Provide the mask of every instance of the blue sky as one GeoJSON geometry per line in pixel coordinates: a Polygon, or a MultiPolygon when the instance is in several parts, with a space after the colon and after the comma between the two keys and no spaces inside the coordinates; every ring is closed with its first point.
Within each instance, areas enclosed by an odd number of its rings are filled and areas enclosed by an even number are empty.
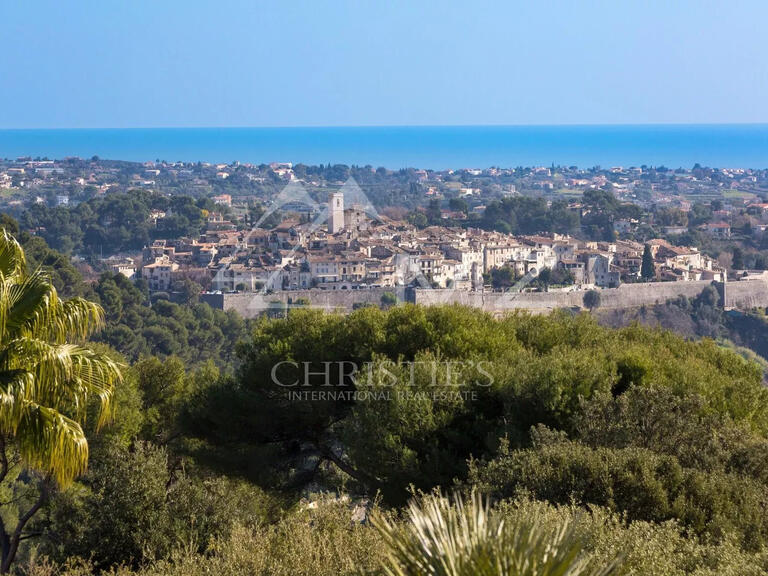
{"type": "Polygon", "coordinates": [[[230,0],[75,0],[0,1],[0,128],[108,127],[471,124],[703,123],[768,122],[768,49],[764,29],[768,16],[768,3],[761,1],[607,1],[603,2],[509,1],[490,2],[414,1],[349,2],[230,0]]]}

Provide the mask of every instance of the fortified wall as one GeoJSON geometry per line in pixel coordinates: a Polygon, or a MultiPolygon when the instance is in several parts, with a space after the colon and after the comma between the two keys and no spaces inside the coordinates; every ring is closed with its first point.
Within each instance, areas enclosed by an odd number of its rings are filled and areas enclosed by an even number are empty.
{"type": "Polygon", "coordinates": [[[314,308],[320,308],[326,311],[351,312],[355,307],[369,304],[380,305],[383,293],[388,292],[397,292],[398,302],[405,299],[404,289],[399,290],[378,288],[362,290],[335,290],[331,291],[317,290],[279,291],[268,294],[246,293],[222,294],[203,294],[200,299],[215,308],[226,310],[234,309],[244,317],[251,318],[271,309],[278,309],[285,306],[307,303],[314,308]]]}
{"type": "Polygon", "coordinates": [[[746,310],[748,309],[768,306],[768,281],[763,277],[757,279],[745,280],[734,282],[729,282],[725,284],[725,308],[746,310]]]}
{"type": "MultiPolygon", "coordinates": [[[[457,303],[481,308],[490,312],[502,312],[506,310],[525,309],[537,312],[546,312],[559,308],[582,308],[585,291],[557,292],[503,293],[497,292],[462,292],[447,290],[415,290],[415,302],[424,305],[431,305],[443,303],[457,303]]],[[[601,299],[600,307],[609,309],[618,308],[629,308],[663,303],[667,300],[682,295],[689,298],[697,297],[702,291],[714,283],[707,281],[649,283],[641,284],[626,284],[616,288],[599,290],[601,299]]]]}
{"type": "MultiPolygon", "coordinates": [[[[321,290],[281,291],[264,295],[249,293],[225,294],[204,294],[201,299],[216,308],[225,310],[234,309],[245,317],[254,317],[268,310],[301,303],[328,311],[349,312],[358,306],[370,304],[380,305],[382,294],[395,291],[399,301],[408,301],[423,305],[458,304],[480,308],[489,312],[500,313],[508,310],[525,309],[537,313],[545,313],[558,308],[582,308],[585,291],[512,293],[419,289],[413,290],[378,288],[379,289],[325,291],[321,290]]],[[[708,286],[715,286],[726,309],[748,309],[758,307],[768,307],[768,277],[759,277],[754,279],[721,283],[706,281],[644,283],[640,284],[624,284],[617,288],[600,290],[600,309],[630,308],[663,303],[681,295],[688,298],[695,298],[708,286]]]]}

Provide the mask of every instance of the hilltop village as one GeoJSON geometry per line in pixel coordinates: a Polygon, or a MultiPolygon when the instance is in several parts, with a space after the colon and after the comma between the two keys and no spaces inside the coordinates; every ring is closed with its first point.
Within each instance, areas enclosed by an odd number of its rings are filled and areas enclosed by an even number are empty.
{"type": "MultiPolygon", "coordinates": [[[[343,194],[335,193],[329,201],[327,225],[319,226],[312,222],[288,218],[272,229],[238,230],[235,224],[214,213],[209,216],[205,233],[196,239],[157,240],[143,250],[141,267],[128,260],[113,263],[114,270],[129,274],[137,268],[152,290],[167,292],[180,277],[211,278],[210,291],[237,292],[317,289],[324,290],[352,290],[418,284],[435,288],[451,288],[462,290],[502,289],[511,287],[511,283],[524,277],[539,278],[536,288],[569,290],[609,287],[640,280],[645,244],[629,241],[602,242],[580,241],[565,235],[513,235],[468,228],[429,226],[422,229],[383,217],[371,218],[359,205],[345,207],[343,194]]],[[[724,281],[726,272],[710,258],[693,248],[674,246],[661,238],[647,244],[653,263],[653,279],[674,281],[701,280],[724,281]]]]}

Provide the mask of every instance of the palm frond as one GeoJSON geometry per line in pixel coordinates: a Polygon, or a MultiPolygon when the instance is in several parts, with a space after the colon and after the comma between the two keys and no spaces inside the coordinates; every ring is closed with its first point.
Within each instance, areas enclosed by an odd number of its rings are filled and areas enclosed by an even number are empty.
{"type": "Polygon", "coordinates": [[[83,340],[96,331],[104,326],[104,313],[102,308],[97,304],[81,298],[74,298],[69,300],[62,302],[60,311],[57,315],[58,329],[60,330],[60,334],[69,339],[83,340]]]}
{"type": "Polygon", "coordinates": [[[2,305],[7,309],[7,317],[4,324],[4,335],[12,337],[21,334],[34,334],[43,333],[55,324],[59,303],[58,295],[54,286],[50,283],[50,279],[40,270],[27,275],[22,278],[13,278],[5,300],[2,305]]]}
{"type": "Polygon", "coordinates": [[[27,272],[23,250],[15,240],[4,229],[0,233],[0,432],[13,438],[26,465],[50,475],[65,486],[86,469],[88,457],[88,446],[80,423],[85,421],[89,407],[96,407],[97,428],[107,422],[112,414],[114,387],[121,379],[120,365],[105,355],[96,353],[83,344],[86,338],[103,325],[104,317],[101,307],[83,299],[61,300],[49,277],[39,269],[32,273],[27,272]]]}
{"type": "Polygon", "coordinates": [[[25,402],[34,397],[34,387],[35,383],[34,374],[24,369],[17,369],[0,372],[0,433],[11,436],[15,436],[26,406],[25,402]]]}
{"type": "Polygon", "coordinates": [[[582,542],[575,533],[572,525],[565,523],[554,528],[541,526],[535,519],[510,524],[474,491],[469,504],[457,495],[453,501],[440,495],[435,495],[412,501],[408,508],[406,526],[401,526],[382,515],[374,515],[373,522],[388,548],[388,561],[383,570],[390,576],[604,576],[614,572],[617,563],[597,567],[583,550],[582,542]]]}
{"type": "Polygon", "coordinates": [[[69,411],[78,418],[85,419],[87,405],[95,400],[98,420],[97,428],[107,422],[111,414],[111,401],[115,384],[121,381],[121,368],[119,364],[107,356],[76,344],[51,344],[42,340],[30,338],[19,338],[8,343],[0,355],[0,365],[7,370],[16,370],[28,365],[33,366],[34,384],[25,389],[27,399],[34,398],[42,404],[69,411]]]}
{"type": "Polygon", "coordinates": [[[24,272],[26,268],[26,261],[23,249],[16,239],[3,227],[0,231],[0,275],[6,278],[24,272]]]}
{"type": "Polygon", "coordinates": [[[24,401],[25,407],[15,435],[20,454],[27,466],[41,471],[52,476],[58,484],[65,487],[71,483],[73,479],[87,471],[88,453],[88,444],[84,433],[80,424],[55,410],[32,402],[24,401]]]}

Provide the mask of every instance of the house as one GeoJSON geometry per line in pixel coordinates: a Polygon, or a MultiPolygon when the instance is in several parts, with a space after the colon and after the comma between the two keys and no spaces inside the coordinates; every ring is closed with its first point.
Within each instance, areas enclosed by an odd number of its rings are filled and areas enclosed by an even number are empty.
{"type": "Polygon", "coordinates": [[[236,230],[236,225],[228,220],[224,220],[223,215],[217,212],[213,212],[208,215],[206,226],[206,231],[219,231],[236,230]]]}
{"type": "Polygon", "coordinates": [[[172,281],[172,273],[179,269],[179,265],[175,262],[171,261],[170,256],[164,255],[156,257],[152,263],[142,267],[142,277],[146,279],[150,290],[157,291],[166,291],[170,289],[172,281]]]}
{"type": "Polygon", "coordinates": [[[520,245],[516,243],[510,243],[508,244],[486,245],[484,251],[484,261],[483,272],[486,273],[492,269],[501,267],[515,258],[515,257],[522,249],[520,245]]]}
{"type": "Polygon", "coordinates": [[[340,281],[339,262],[336,257],[315,257],[308,259],[311,276],[314,282],[319,284],[332,283],[340,281]]]}
{"type": "Polygon", "coordinates": [[[669,236],[685,234],[689,229],[685,226],[664,226],[663,229],[664,234],[669,236]]]}
{"type": "Polygon", "coordinates": [[[166,212],[160,210],[154,209],[150,211],[149,218],[152,221],[153,225],[156,225],[158,220],[164,219],[166,216],[166,212]]]}
{"type": "Polygon", "coordinates": [[[121,274],[127,278],[133,278],[137,269],[133,258],[126,258],[122,259],[118,258],[112,258],[105,260],[113,274],[121,274]]]}
{"type": "Polygon", "coordinates": [[[232,198],[230,194],[222,194],[210,198],[217,204],[218,204],[230,207],[232,203],[232,198]]]}
{"type": "Polygon", "coordinates": [[[444,257],[442,253],[435,251],[428,251],[419,255],[419,259],[420,271],[422,275],[429,279],[433,279],[438,273],[443,263],[444,257]]]}
{"type": "Polygon", "coordinates": [[[591,284],[602,287],[618,287],[620,283],[620,275],[619,271],[612,267],[612,255],[604,253],[581,253],[578,258],[584,263],[584,283],[591,284]]]}
{"type": "Polygon", "coordinates": [[[261,290],[263,288],[270,290],[278,290],[282,288],[279,268],[273,266],[255,267],[238,263],[230,263],[219,267],[212,280],[212,290],[225,291],[231,291],[240,290],[249,292],[261,290]]]}
{"type": "Polygon", "coordinates": [[[731,228],[730,224],[721,221],[707,224],[706,227],[707,233],[714,238],[726,239],[731,237],[731,228]]]}
{"type": "Polygon", "coordinates": [[[457,261],[458,264],[455,271],[455,279],[470,280],[472,267],[475,262],[482,267],[484,259],[482,250],[477,247],[465,247],[448,246],[443,249],[444,256],[451,260],[457,261]]]}
{"type": "Polygon", "coordinates": [[[584,262],[576,259],[563,258],[559,261],[557,266],[561,269],[565,270],[571,273],[576,284],[583,284],[585,281],[585,272],[586,266],[584,262]]]}
{"type": "Polygon", "coordinates": [[[300,264],[290,264],[282,268],[280,273],[281,277],[281,285],[283,290],[302,290],[312,288],[312,276],[309,267],[306,262],[300,264]]]}

